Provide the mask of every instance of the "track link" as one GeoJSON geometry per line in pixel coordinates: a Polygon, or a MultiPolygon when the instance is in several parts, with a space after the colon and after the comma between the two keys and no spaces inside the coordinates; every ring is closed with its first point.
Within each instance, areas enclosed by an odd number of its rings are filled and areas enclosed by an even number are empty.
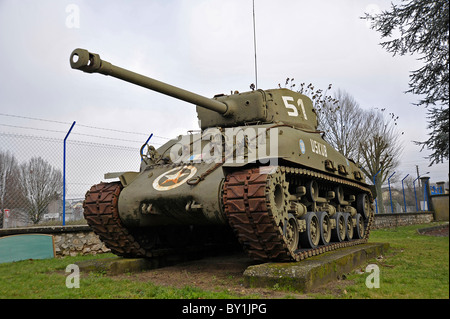
{"type": "Polygon", "coordinates": [[[145,250],[128,230],[123,225],[118,214],[118,200],[122,187],[121,182],[113,182],[111,183],[101,183],[93,186],[86,194],[85,200],[83,204],[84,210],[84,216],[89,225],[110,250],[118,256],[129,257],[151,257],[153,253],[145,250]]]}
{"type": "MultiPolygon", "coordinates": [[[[251,258],[263,260],[299,261],[309,257],[340,248],[361,244],[367,242],[373,217],[373,210],[371,206],[364,238],[324,245],[310,249],[299,249],[294,251],[290,250],[276,221],[271,205],[268,183],[270,174],[261,172],[259,168],[251,168],[231,173],[227,175],[224,187],[223,200],[226,215],[240,242],[251,258]]],[[[279,172],[289,175],[291,180],[304,178],[313,179],[335,185],[344,185],[355,190],[355,192],[368,194],[371,202],[373,201],[372,195],[369,189],[351,181],[305,169],[282,167],[278,167],[279,172]]]]}

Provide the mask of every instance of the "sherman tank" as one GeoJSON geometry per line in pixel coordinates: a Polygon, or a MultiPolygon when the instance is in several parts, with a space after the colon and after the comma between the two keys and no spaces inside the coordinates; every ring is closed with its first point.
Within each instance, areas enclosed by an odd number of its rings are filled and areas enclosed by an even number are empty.
{"type": "Polygon", "coordinates": [[[311,100],[306,96],[285,88],[263,90],[259,89],[243,93],[219,94],[211,99],[116,66],[83,49],[75,49],[70,56],[70,67],[89,73],[99,73],[117,78],[195,105],[201,130],[176,137],[157,148],[144,145],[141,149],[142,160],[139,171],[106,173],[104,177],[116,180],[95,185],[87,191],[84,203],[84,216],[90,226],[113,253],[125,257],[154,257],[175,249],[186,249],[192,245],[209,245],[229,241],[231,233],[251,258],[258,260],[296,261],[331,250],[367,242],[373,215],[374,188],[365,182],[365,177],[354,161],[343,156],[324,140],[318,128],[317,117],[311,100]]]}

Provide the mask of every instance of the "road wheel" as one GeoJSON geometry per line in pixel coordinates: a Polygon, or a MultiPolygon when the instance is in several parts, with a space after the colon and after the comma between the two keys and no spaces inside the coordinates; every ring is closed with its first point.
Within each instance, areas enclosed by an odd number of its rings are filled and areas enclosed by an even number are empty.
{"type": "Polygon", "coordinates": [[[308,212],[305,217],[306,225],[306,231],[300,233],[300,243],[302,248],[315,248],[318,246],[320,238],[320,226],[318,218],[315,212],[308,212]]]}
{"type": "Polygon", "coordinates": [[[332,238],[331,238],[333,242],[341,242],[345,240],[346,232],[346,224],[345,219],[343,213],[339,212],[337,212],[334,218],[336,222],[336,226],[332,231],[332,238]]]}
{"type": "Polygon", "coordinates": [[[325,245],[329,243],[331,239],[331,235],[332,231],[331,226],[331,221],[328,213],[326,212],[319,212],[318,214],[317,212],[320,228],[320,244],[325,245]]]}

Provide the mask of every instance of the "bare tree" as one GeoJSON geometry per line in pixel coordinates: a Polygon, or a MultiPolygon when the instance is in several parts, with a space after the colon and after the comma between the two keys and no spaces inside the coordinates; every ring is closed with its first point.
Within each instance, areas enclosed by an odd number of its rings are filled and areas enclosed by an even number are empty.
{"type": "MultiPolygon", "coordinates": [[[[376,179],[375,183],[379,201],[382,202],[381,193],[381,188],[382,184],[398,165],[400,155],[402,150],[402,146],[399,140],[400,134],[397,132],[396,127],[398,117],[391,113],[386,117],[385,114],[386,109],[366,111],[361,108],[351,95],[344,91],[338,90],[334,95],[333,101],[339,101],[336,103],[325,103],[322,109],[321,128],[326,134],[324,138],[335,148],[345,156],[352,159],[359,164],[363,171],[372,182],[376,174],[376,179]]],[[[382,211],[384,205],[379,205],[382,211]]]]}
{"type": "Polygon", "coordinates": [[[18,164],[16,158],[9,151],[5,152],[3,150],[0,154],[0,228],[4,227],[3,223],[4,219],[3,215],[5,209],[10,209],[14,208],[19,204],[18,201],[21,197],[20,191],[18,191],[17,186],[18,164]]]}
{"type": "Polygon", "coordinates": [[[361,168],[372,181],[375,176],[375,182],[379,203],[378,205],[380,214],[385,212],[382,204],[382,192],[381,187],[388,177],[399,164],[399,158],[403,148],[399,140],[400,136],[395,127],[396,123],[390,119],[385,118],[383,112],[373,110],[365,113],[365,120],[364,129],[368,134],[359,144],[359,150],[361,157],[361,168]]]}
{"type": "Polygon", "coordinates": [[[61,171],[53,167],[47,162],[40,157],[34,157],[28,162],[20,165],[20,170],[19,179],[21,188],[27,202],[27,213],[28,217],[34,224],[38,223],[47,211],[47,207],[52,200],[56,200],[60,198],[63,190],[62,175],[61,171]]]}
{"type": "Polygon", "coordinates": [[[319,128],[325,132],[324,139],[332,145],[336,149],[345,156],[357,162],[361,161],[360,149],[359,145],[361,141],[365,140],[368,135],[368,131],[364,129],[366,124],[365,122],[366,118],[365,113],[360,107],[353,97],[345,91],[339,89],[334,95],[333,102],[324,104],[321,111],[321,119],[319,128]]]}

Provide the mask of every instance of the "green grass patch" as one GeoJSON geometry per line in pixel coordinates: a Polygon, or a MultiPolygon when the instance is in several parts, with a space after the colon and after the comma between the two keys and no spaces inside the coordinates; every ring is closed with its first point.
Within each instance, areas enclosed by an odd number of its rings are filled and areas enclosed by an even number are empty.
{"type": "Polygon", "coordinates": [[[433,226],[428,224],[425,225],[417,225],[371,231],[369,242],[386,242],[390,244],[390,249],[386,255],[369,262],[378,266],[379,270],[379,288],[367,288],[366,280],[373,282],[369,277],[373,272],[371,271],[365,272],[365,267],[348,275],[346,280],[349,284],[340,285],[338,293],[334,292],[315,296],[327,298],[333,297],[344,298],[369,298],[398,299],[434,299],[449,298],[449,238],[421,235],[417,233],[417,229],[433,226]]]}
{"type": "Polygon", "coordinates": [[[0,264],[0,298],[15,298],[28,299],[37,298],[41,299],[50,298],[64,299],[89,298],[115,299],[120,298],[134,299],[145,298],[170,299],[189,299],[210,298],[223,299],[237,297],[227,292],[205,291],[188,285],[180,289],[171,287],[158,286],[150,282],[139,282],[128,279],[115,279],[101,272],[93,272],[80,275],[80,288],[67,288],[66,280],[71,273],[65,271],[67,266],[76,262],[89,259],[111,257],[112,253],[94,256],[82,256],[40,260],[26,260],[17,262],[0,264]]]}
{"type": "MultiPolygon", "coordinates": [[[[329,291],[323,290],[319,293],[307,295],[312,298],[378,298],[409,299],[413,298],[432,299],[449,298],[449,238],[419,235],[416,229],[432,226],[427,224],[371,231],[370,242],[390,242],[390,249],[385,257],[368,262],[378,266],[380,271],[380,288],[367,289],[366,280],[370,273],[364,272],[366,265],[362,266],[362,273],[353,272],[329,291]]],[[[102,255],[69,257],[41,260],[29,260],[0,264],[0,298],[23,298],[27,299],[40,298],[58,299],[97,298],[107,299],[112,298],[124,298],[137,299],[141,298],[172,299],[208,299],[243,298],[227,291],[205,290],[192,286],[186,286],[182,288],[159,286],[149,281],[145,282],[137,281],[130,278],[120,279],[108,276],[101,272],[82,273],[80,280],[80,288],[66,288],[66,279],[70,273],[65,271],[66,267],[77,262],[89,259],[111,257],[112,253],[102,255]]],[[[258,295],[250,295],[246,298],[258,298],[258,295]]],[[[287,291],[291,290],[286,286],[287,291]]]]}

